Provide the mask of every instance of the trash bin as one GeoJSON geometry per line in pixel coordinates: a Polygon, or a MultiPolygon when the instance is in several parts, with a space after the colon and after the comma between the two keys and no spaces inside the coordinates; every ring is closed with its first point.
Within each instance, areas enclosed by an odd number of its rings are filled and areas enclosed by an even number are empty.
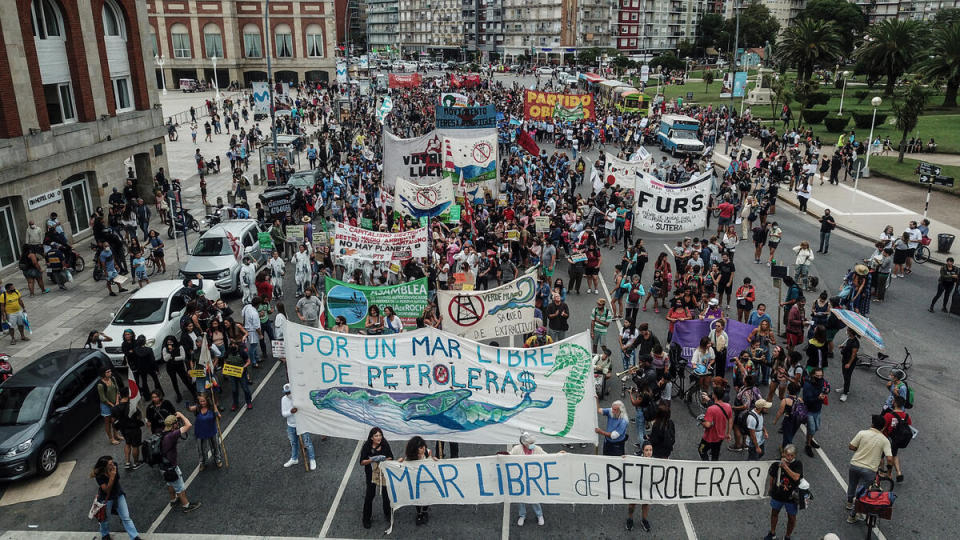
{"type": "Polygon", "coordinates": [[[943,233],[938,233],[938,244],[937,251],[941,253],[948,253],[950,250],[955,239],[955,235],[951,234],[943,233]]]}

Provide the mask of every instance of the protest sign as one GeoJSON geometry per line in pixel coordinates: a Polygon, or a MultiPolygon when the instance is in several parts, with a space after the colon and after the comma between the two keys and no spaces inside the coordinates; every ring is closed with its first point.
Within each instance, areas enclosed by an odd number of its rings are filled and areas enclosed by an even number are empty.
{"type": "Polygon", "coordinates": [[[448,222],[453,223],[459,223],[461,218],[461,209],[462,207],[458,204],[453,204],[450,208],[449,217],[448,222]]]}
{"type": "Polygon", "coordinates": [[[303,243],[305,239],[305,233],[303,225],[288,225],[286,229],[287,231],[287,237],[290,241],[298,243],[303,243]]]}
{"type": "Polygon", "coordinates": [[[388,188],[394,188],[396,178],[403,178],[415,184],[433,184],[441,179],[443,151],[443,142],[439,132],[433,131],[422,136],[408,139],[401,139],[384,130],[383,177],[384,185],[388,188]]]}
{"type": "Polygon", "coordinates": [[[206,377],[206,373],[204,369],[191,369],[193,370],[188,370],[188,375],[193,378],[197,379],[206,377]]]}
{"type": "Polygon", "coordinates": [[[437,291],[437,302],[446,330],[460,336],[476,340],[499,338],[530,333],[536,330],[534,298],[536,290],[536,280],[534,276],[524,275],[515,280],[494,289],[467,293],[441,290],[437,291]]]}
{"type": "Polygon", "coordinates": [[[603,177],[606,184],[611,186],[616,185],[623,187],[633,188],[637,181],[637,173],[642,170],[642,164],[634,162],[626,161],[617,158],[612,154],[606,151],[605,156],[603,177]]]}
{"type": "Polygon", "coordinates": [[[447,92],[440,95],[439,105],[449,107],[466,107],[469,102],[468,96],[460,93],[451,93],[447,92]]]}
{"type": "Polygon", "coordinates": [[[554,344],[530,349],[495,348],[430,327],[389,335],[339,334],[288,322],[284,334],[290,345],[286,358],[299,432],[365,440],[372,425],[382,428],[388,440],[405,440],[413,435],[453,442],[502,445],[516,442],[519,432],[537,433],[542,443],[595,442],[597,424],[589,336],[586,331],[554,344]]]}
{"type": "Polygon", "coordinates": [[[472,73],[463,75],[456,73],[450,73],[450,83],[452,88],[473,88],[479,86],[481,82],[480,74],[472,73]]]}
{"type": "Polygon", "coordinates": [[[394,233],[367,230],[341,223],[336,223],[334,250],[337,256],[347,258],[353,257],[378,262],[389,262],[393,260],[401,260],[412,257],[427,257],[428,237],[427,229],[421,228],[394,233]]]}
{"type": "Polygon", "coordinates": [[[420,86],[422,82],[422,78],[419,73],[407,74],[394,74],[392,73],[388,75],[388,84],[389,88],[411,88],[420,86]]]}
{"type": "Polygon", "coordinates": [[[659,504],[663,505],[764,499],[767,473],[772,461],[721,461],[711,462],[659,459],[634,456],[614,457],[567,453],[532,455],[500,455],[454,459],[411,461],[407,462],[385,461],[380,466],[393,508],[411,505],[533,503],[623,505],[630,503],[659,504]]]}
{"type": "Polygon", "coordinates": [[[423,185],[415,184],[403,178],[397,178],[395,187],[396,199],[397,203],[395,209],[402,214],[418,218],[424,218],[435,217],[448,210],[454,201],[453,184],[448,180],[441,180],[433,184],[423,185]]]}
{"type": "Polygon", "coordinates": [[[364,329],[369,307],[376,305],[382,314],[385,307],[391,307],[407,328],[416,328],[416,318],[421,316],[427,304],[427,282],[425,278],[397,285],[377,287],[373,287],[350,284],[329,277],[325,277],[325,308],[328,314],[327,325],[331,327],[337,316],[343,316],[351,328],[364,329]]]}
{"type": "Polygon", "coordinates": [[[242,377],[244,369],[242,365],[236,365],[225,363],[222,368],[222,374],[225,376],[237,378],[242,377]]]}
{"type": "Polygon", "coordinates": [[[504,232],[506,233],[506,240],[511,241],[519,242],[520,238],[520,234],[519,230],[508,230],[504,232]]]}
{"type": "Polygon", "coordinates": [[[747,72],[743,72],[737,71],[734,76],[733,91],[733,97],[744,97],[746,90],[748,74],[747,72]]]}
{"type": "Polygon", "coordinates": [[[252,82],[252,92],[254,99],[253,113],[268,115],[270,112],[270,100],[269,83],[265,82],[252,82]]]}
{"type": "Polygon", "coordinates": [[[328,240],[327,233],[320,231],[314,231],[312,240],[313,240],[314,247],[319,247],[319,246],[327,244],[328,240]]]}
{"type": "Polygon", "coordinates": [[[550,231],[550,216],[538,216],[534,218],[535,224],[535,231],[538,233],[546,233],[550,231]]]}
{"type": "MultiPolygon", "coordinates": [[[[693,351],[699,346],[700,339],[708,335],[711,330],[711,324],[716,320],[694,319],[692,320],[679,321],[675,323],[672,342],[682,346],[682,357],[688,360],[692,358],[693,351]]],[[[750,350],[749,335],[757,327],[733,320],[727,319],[725,330],[728,336],[727,353],[727,367],[733,366],[735,360],[743,350],[750,350]]]]}
{"type": "Polygon", "coordinates": [[[379,107],[376,112],[377,117],[381,125],[384,121],[386,116],[392,111],[393,107],[393,102],[391,96],[384,96],[379,107]]]}
{"type": "Polygon", "coordinates": [[[593,94],[566,94],[529,90],[525,90],[524,101],[524,119],[529,120],[547,120],[553,118],[561,121],[596,120],[595,105],[593,94]]]}
{"type": "Polygon", "coordinates": [[[261,250],[272,251],[274,247],[273,244],[272,239],[269,232],[258,232],[258,238],[259,246],[261,250]]]}
{"type": "Polygon", "coordinates": [[[285,349],[283,340],[271,340],[271,353],[274,358],[281,358],[285,357],[285,349]]]}
{"type": "Polygon", "coordinates": [[[436,108],[435,115],[435,121],[437,129],[461,129],[496,128],[496,110],[495,105],[490,105],[469,107],[463,106],[440,106],[436,108]]]}
{"type": "Polygon", "coordinates": [[[483,202],[485,193],[489,192],[492,198],[496,198],[499,192],[499,183],[497,178],[498,144],[496,129],[474,129],[472,130],[452,130],[443,134],[444,158],[442,176],[458,185],[455,195],[462,196],[459,184],[462,180],[466,192],[471,198],[471,202],[483,202]]]}
{"type": "Polygon", "coordinates": [[[692,232],[705,226],[709,207],[709,197],[711,189],[711,171],[707,171],[699,175],[695,175],[687,184],[666,184],[658,180],[654,176],[644,173],[637,177],[636,184],[634,226],[646,232],[655,233],[683,233],[692,232]]]}
{"type": "Polygon", "coordinates": [[[373,222],[372,218],[369,218],[361,217],[361,228],[368,230],[372,230],[373,228],[373,222]]]}

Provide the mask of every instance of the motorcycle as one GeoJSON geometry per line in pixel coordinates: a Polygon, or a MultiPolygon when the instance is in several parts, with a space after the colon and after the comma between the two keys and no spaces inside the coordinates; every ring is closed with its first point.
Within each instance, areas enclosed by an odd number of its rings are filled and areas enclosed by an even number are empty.
{"type": "Polygon", "coordinates": [[[606,382],[607,376],[604,370],[609,369],[609,365],[603,363],[602,354],[595,354],[593,357],[594,373],[593,373],[596,396],[601,399],[603,398],[606,393],[606,382]]]}
{"type": "Polygon", "coordinates": [[[185,233],[185,228],[189,228],[195,232],[199,233],[200,229],[200,223],[190,213],[190,212],[184,209],[180,214],[173,217],[167,231],[168,238],[173,239],[179,234],[185,233]]]}
{"type": "Polygon", "coordinates": [[[0,384],[13,376],[13,368],[10,362],[10,356],[5,353],[0,353],[0,384]]]}
{"type": "Polygon", "coordinates": [[[223,213],[224,209],[220,208],[216,208],[213,213],[207,214],[203,220],[202,219],[202,224],[209,229],[220,223],[224,218],[223,213]]]}

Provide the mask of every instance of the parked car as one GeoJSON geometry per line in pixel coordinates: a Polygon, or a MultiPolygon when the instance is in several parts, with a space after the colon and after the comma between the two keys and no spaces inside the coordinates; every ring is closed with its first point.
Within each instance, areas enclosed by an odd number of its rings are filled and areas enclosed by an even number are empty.
{"type": "MultiPolygon", "coordinates": [[[[116,368],[124,365],[121,346],[124,329],[131,329],[138,335],[144,335],[147,346],[153,349],[155,355],[159,360],[162,344],[167,336],[173,335],[179,338],[179,318],[186,306],[186,300],[178,294],[182,287],[182,280],[163,280],[152,282],[129,297],[112,315],[112,320],[101,333],[113,339],[104,349],[109,359],[116,368]]],[[[220,299],[220,293],[212,280],[203,280],[203,289],[206,297],[212,301],[220,299]]]]}
{"type": "Polygon", "coordinates": [[[554,69],[550,67],[547,67],[543,66],[536,69],[536,73],[540,75],[552,75],[554,71],[554,69]]]}
{"type": "Polygon", "coordinates": [[[199,82],[195,79],[184,78],[179,80],[179,88],[184,92],[194,92],[199,90],[199,82]]]}
{"type": "Polygon", "coordinates": [[[19,371],[0,385],[0,479],[10,481],[37,474],[45,476],[54,472],[65,449],[92,424],[100,419],[99,399],[96,387],[101,368],[108,365],[109,361],[102,351],[94,349],[73,348],[47,353],[19,371]]]}
{"type": "Polygon", "coordinates": [[[239,274],[243,256],[248,255],[254,259],[258,268],[264,264],[267,254],[261,252],[258,239],[261,229],[257,221],[253,219],[226,220],[204,232],[193,248],[190,255],[180,271],[181,278],[188,277],[194,278],[199,273],[206,279],[214,282],[221,295],[239,292],[239,274]]]}

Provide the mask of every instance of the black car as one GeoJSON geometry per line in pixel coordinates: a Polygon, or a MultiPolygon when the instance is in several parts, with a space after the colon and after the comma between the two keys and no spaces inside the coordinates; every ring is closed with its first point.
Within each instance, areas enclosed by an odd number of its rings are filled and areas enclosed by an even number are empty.
{"type": "Polygon", "coordinates": [[[109,360],[103,352],[90,349],[69,349],[46,354],[18,372],[0,386],[0,480],[15,480],[37,473],[46,476],[55,471],[59,463],[60,453],[89,426],[100,418],[99,399],[96,387],[101,367],[110,365],[109,360]]]}

